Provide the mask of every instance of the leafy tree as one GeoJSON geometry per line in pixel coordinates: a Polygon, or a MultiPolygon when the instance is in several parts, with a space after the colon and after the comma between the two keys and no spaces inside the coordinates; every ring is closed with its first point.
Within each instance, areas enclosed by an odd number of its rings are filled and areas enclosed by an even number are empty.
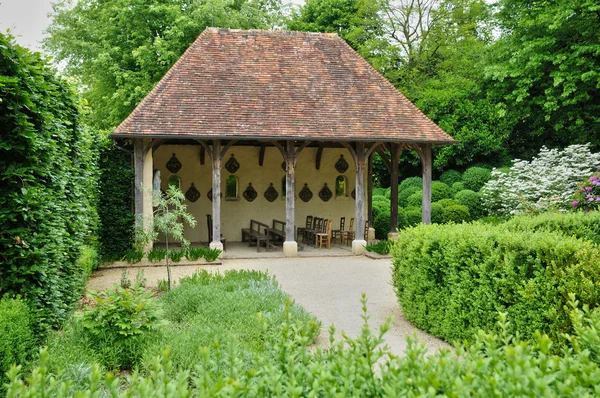
{"type": "Polygon", "coordinates": [[[201,2],[193,0],[84,0],[76,2],[72,0],[63,0],[54,5],[53,21],[48,29],[49,37],[45,43],[47,49],[56,56],[57,61],[64,63],[66,73],[79,79],[84,89],[84,94],[92,109],[91,122],[101,128],[113,128],[121,122],[146,95],[204,29],[209,26],[240,28],[272,28],[281,18],[281,8],[278,0],[210,0],[201,2]]]}
{"type": "Polygon", "coordinates": [[[514,125],[509,141],[513,155],[531,157],[543,145],[565,147],[570,144],[591,142],[594,150],[600,147],[600,79],[600,6],[596,0],[563,0],[559,1],[537,0],[501,0],[497,17],[502,34],[490,53],[489,65],[485,72],[493,83],[489,89],[500,103],[503,111],[512,118],[514,125]]]}

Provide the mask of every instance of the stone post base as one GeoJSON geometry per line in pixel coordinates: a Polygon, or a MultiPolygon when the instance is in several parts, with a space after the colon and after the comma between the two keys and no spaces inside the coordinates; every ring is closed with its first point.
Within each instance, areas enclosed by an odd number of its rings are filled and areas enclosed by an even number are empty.
{"type": "Polygon", "coordinates": [[[214,241],[210,243],[209,246],[210,249],[216,249],[221,250],[221,255],[219,255],[219,259],[220,258],[222,257],[223,249],[223,244],[219,241],[214,241]]]}
{"type": "Polygon", "coordinates": [[[287,257],[297,257],[298,253],[298,246],[296,241],[285,241],[283,244],[283,252],[286,258],[287,257]]]}
{"type": "Polygon", "coordinates": [[[372,241],[375,240],[375,229],[371,227],[368,230],[368,241],[372,241]]]}
{"type": "Polygon", "coordinates": [[[398,232],[389,232],[387,236],[389,241],[394,241],[398,240],[399,234],[398,232]]]}
{"type": "Polygon", "coordinates": [[[367,243],[365,240],[353,240],[352,243],[352,253],[355,255],[364,255],[366,251],[366,247],[367,243]]]}

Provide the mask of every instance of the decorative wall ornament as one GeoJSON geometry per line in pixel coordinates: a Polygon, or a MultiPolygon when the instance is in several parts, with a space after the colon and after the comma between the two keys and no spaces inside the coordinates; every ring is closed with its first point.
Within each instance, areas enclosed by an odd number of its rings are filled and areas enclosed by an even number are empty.
{"type": "MultiPolygon", "coordinates": [[[[212,202],[213,198],[213,192],[212,188],[208,191],[207,195],[208,199],[212,202]]],[[[222,198],[222,193],[220,194],[221,198],[222,198]]]]}
{"type": "Polygon", "coordinates": [[[189,201],[193,203],[197,201],[200,197],[200,193],[193,183],[192,182],[190,188],[186,191],[185,196],[185,198],[189,201]]]}
{"type": "Polygon", "coordinates": [[[343,155],[340,155],[340,159],[336,162],[335,167],[338,172],[342,174],[346,172],[348,170],[349,166],[343,155]]]}
{"type": "Polygon", "coordinates": [[[351,194],[351,197],[354,199],[356,199],[356,191],[354,188],[351,194]]]}
{"type": "Polygon", "coordinates": [[[305,183],[303,188],[302,189],[299,193],[299,198],[304,202],[308,202],[312,199],[313,195],[312,191],[309,189],[307,184],[305,183]]]}
{"type": "Polygon", "coordinates": [[[226,162],[225,166],[226,170],[233,174],[238,170],[239,170],[240,166],[239,162],[235,159],[234,154],[231,154],[231,155],[230,159],[226,162]]]}
{"type": "Polygon", "coordinates": [[[332,198],[333,194],[329,187],[328,188],[327,183],[325,183],[323,187],[319,193],[319,197],[325,202],[329,201],[332,198]]]}
{"type": "Polygon", "coordinates": [[[173,152],[172,156],[166,165],[167,169],[172,173],[176,173],[182,168],[182,164],[181,163],[177,158],[175,154],[173,152]]]}
{"type": "Polygon", "coordinates": [[[279,195],[277,191],[273,185],[273,183],[270,183],[270,185],[264,193],[264,197],[270,202],[271,202],[275,201],[278,197],[279,195]]]}
{"type": "Polygon", "coordinates": [[[257,198],[258,194],[257,192],[252,185],[250,182],[248,186],[243,193],[243,197],[248,201],[251,202],[255,200],[257,198]]]}

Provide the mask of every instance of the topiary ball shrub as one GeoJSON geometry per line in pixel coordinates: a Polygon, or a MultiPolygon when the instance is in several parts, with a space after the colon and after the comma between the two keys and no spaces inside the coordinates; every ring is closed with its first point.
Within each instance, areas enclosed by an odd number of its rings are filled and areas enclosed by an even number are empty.
{"type": "Polygon", "coordinates": [[[408,207],[418,207],[422,205],[422,191],[420,190],[413,194],[408,197],[407,201],[408,207]]]}
{"type": "Polygon", "coordinates": [[[462,180],[462,175],[459,171],[453,170],[448,170],[440,175],[439,180],[449,186],[452,186],[454,183],[463,181],[462,180]]]}
{"type": "Polygon", "coordinates": [[[435,202],[444,208],[450,206],[456,205],[460,205],[460,204],[457,200],[453,199],[442,199],[442,200],[435,202]]]}
{"type": "Polygon", "coordinates": [[[439,223],[437,224],[443,223],[443,207],[438,203],[432,203],[431,206],[431,222],[434,223],[439,223]]]}
{"type": "Polygon", "coordinates": [[[19,297],[15,298],[10,298],[6,296],[0,300],[0,385],[7,381],[5,374],[13,364],[22,365],[26,365],[31,358],[36,346],[36,340],[33,333],[33,314],[27,303],[19,297]]]}
{"type": "Polygon", "coordinates": [[[384,194],[384,198],[385,196],[388,200],[391,196],[391,190],[389,187],[385,189],[384,194]]]}
{"type": "Polygon", "coordinates": [[[465,189],[465,187],[463,183],[461,182],[454,182],[456,183],[452,184],[451,188],[453,195],[465,189]]]}
{"type": "Polygon", "coordinates": [[[405,179],[399,184],[399,191],[405,190],[407,188],[413,186],[422,189],[423,182],[421,177],[409,177],[405,179]]]}
{"type": "Polygon", "coordinates": [[[452,191],[450,187],[444,183],[439,181],[433,181],[431,189],[432,189],[432,202],[436,202],[443,199],[448,199],[453,197],[452,191]]]}
{"type": "Polygon", "coordinates": [[[380,195],[376,195],[372,197],[372,199],[373,203],[378,202],[385,202],[385,203],[389,202],[389,199],[384,196],[380,195]]]}
{"type": "Polygon", "coordinates": [[[588,241],[545,231],[513,231],[504,227],[476,223],[468,224],[419,226],[402,231],[397,242],[392,249],[393,261],[393,284],[404,314],[414,325],[450,342],[466,340],[472,342],[479,330],[497,330],[498,311],[506,313],[511,326],[511,333],[536,342],[535,330],[545,333],[553,340],[553,351],[558,352],[565,346],[564,333],[573,333],[573,320],[569,315],[569,293],[574,294],[582,307],[597,308],[600,303],[600,249],[588,241]]]}
{"type": "Polygon", "coordinates": [[[390,216],[390,212],[388,211],[386,212],[382,212],[377,215],[374,219],[373,227],[375,230],[375,235],[377,239],[387,239],[387,236],[390,231],[390,223],[391,225],[390,216]]]}
{"type": "Polygon", "coordinates": [[[385,197],[385,194],[386,188],[373,188],[372,192],[372,196],[374,197],[377,196],[381,196],[385,197]]]}
{"type": "Polygon", "coordinates": [[[398,205],[401,207],[405,207],[409,206],[408,202],[408,198],[412,195],[422,190],[419,187],[411,186],[401,191],[399,191],[398,198],[398,205]]]}
{"type": "Polygon", "coordinates": [[[412,206],[405,209],[404,208],[404,213],[406,217],[406,223],[407,227],[409,227],[417,225],[421,223],[422,221],[422,211],[421,207],[412,206]]]}
{"type": "Polygon", "coordinates": [[[373,217],[374,221],[380,214],[390,213],[390,204],[388,200],[384,201],[386,202],[381,201],[373,202],[372,207],[373,217]]]}
{"type": "Polygon", "coordinates": [[[472,167],[467,169],[463,175],[462,179],[465,189],[469,189],[475,191],[479,191],[491,178],[491,171],[485,168],[477,167],[472,167]]]}
{"type": "Polygon", "coordinates": [[[459,223],[470,220],[470,215],[468,207],[463,205],[449,205],[451,206],[443,207],[442,218],[443,223],[448,223],[450,222],[459,223]]]}
{"type": "Polygon", "coordinates": [[[485,215],[485,209],[483,205],[481,194],[478,193],[471,190],[464,190],[457,193],[454,197],[460,204],[468,207],[470,215],[472,219],[479,219],[485,215]]]}

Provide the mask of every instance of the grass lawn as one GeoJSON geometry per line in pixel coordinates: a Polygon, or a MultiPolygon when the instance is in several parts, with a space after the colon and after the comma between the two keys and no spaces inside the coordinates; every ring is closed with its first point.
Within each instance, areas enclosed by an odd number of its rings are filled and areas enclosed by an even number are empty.
{"type": "MultiPolygon", "coordinates": [[[[158,298],[153,298],[138,304],[133,302],[132,307],[152,305],[155,318],[152,330],[123,339],[115,339],[114,334],[107,330],[90,330],[82,313],[76,313],[63,329],[50,337],[48,344],[49,371],[58,373],[62,368],[61,380],[70,381],[75,388],[86,383],[94,364],[98,364],[105,370],[128,372],[138,370],[145,374],[155,358],[169,349],[174,370],[191,370],[202,360],[207,351],[202,347],[213,347],[225,343],[233,343],[243,368],[248,366],[257,354],[266,352],[267,346],[281,339],[280,332],[282,323],[286,322],[301,325],[299,332],[314,341],[319,331],[318,321],[281,291],[273,278],[264,273],[256,271],[229,271],[224,274],[216,274],[200,271],[192,276],[180,280],[180,285],[158,298]]],[[[108,319],[108,314],[101,313],[102,319],[108,319]]]]}

